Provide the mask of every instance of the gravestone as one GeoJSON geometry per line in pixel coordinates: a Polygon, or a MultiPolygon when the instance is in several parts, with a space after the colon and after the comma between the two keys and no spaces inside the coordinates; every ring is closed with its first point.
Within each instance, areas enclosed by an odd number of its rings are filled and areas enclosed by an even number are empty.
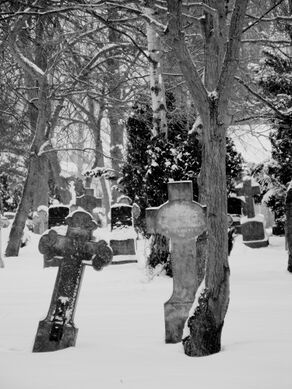
{"type": "Polygon", "coordinates": [[[35,211],[33,217],[32,221],[33,227],[33,232],[37,234],[43,234],[48,228],[48,208],[45,206],[39,206],[36,212],[35,211]]]}
{"type": "Polygon", "coordinates": [[[101,208],[102,206],[102,199],[94,196],[94,189],[89,188],[85,188],[85,192],[83,195],[79,196],[76,197],[76,204],[77,206],[82,208],[94,216],[95,220],[99,223],[100,222],[99,218],[95,212],[94,213],[95,208],[101,208]]]}
{"type": "Polygon", "coordinates": [[[265,247],[269,244],[269,242],[266,236],[264,219],[262,215],[255,216],[254,196],[260,194],[260,186],[256,183],[254,183],[251,177],[247,176],[243,179],[243,183],[238,185],[235,190],[238,196],[244,196],[245,200],[243,208],[243,212],[246,217],[241,221],[241,231],[243,239],[243,243],[247,246],[252,248],[256,248],[265,247]]]}
{"type": "Polygon", "coordinates": [[[48,214],[48,227],[49,229],[53,227],[58,226],[64,225],[66,224],[65,220],[69,213],[69,207],[64,205],[54,205],[49,207],[48,214]]]}
{"type": "Polygon", "coordinates": [[[138,217],[140,213],[140,208],[135,204],[131,205],[131,199],[127,196],[121,196],[117,201],[117,203],[111,206],[111,234],[110,245],[113,251],[113,256],[120,255],[136,255],[136,239],[137,235],[135,231],[134,224],[134,219],[138,217]]]}
{"type": "Polygon", "coordinates": [[[159,207],[149,208],[146,209],[146,219],[147,229],[149,233],[158,233],[170,238],[171,246],[171,261],[173,273],[173,292],[171,298],[164,304],[165,326],[165,339],[166,343],[176,343],[181,341],[185,322],[188,317],[189,311],[193,303],[198,286],[198,276],[196,258],[196,243],[197,237],[206,231],[206,207],[201,205],[193,200],[193,190],[191,181],[168,182],[168,201],[159,207]]]}
{"type": "Polygon", "coordinates": [[[229,227],[235,228],[236,233],[241,233],[240,219],[242,211],[242,200],[236,197],[228,197],[227,202],[227,209],[228,215],[230,215],[232,219],[232,223],[229,227]]]}
{"type": "Polygon", "coordinates": [[[112,256],[112,251],[105,241],[101,240],[97,242],[93,240],[92,233],[97,227],[96,223],[89,213],[81,211],[77,211],[65,219],[68,226],[66,236],[60,235],[54,230],[49,231],[41,237],[39,244],[39,251],[45,256],[47,261],[54,260],[59,260],[59,268],[50,305],[48,313],[45,319],[39,322],[39,324],[33,348],[33,352],[43,352],[60,350],[68,347],[75,346],[78,330],[74,324],[74,316],[83,273],[85,265],[92,265],[95,270],[100,270],[111,262],[112,256]]]}
{"type": "Polygon", "coordinates": [[[228,214],[237,215],[241,215],[242,203],[241,199],[240,199],[236,197],[228,197],[227,202],[227,210],[228,214]]]}

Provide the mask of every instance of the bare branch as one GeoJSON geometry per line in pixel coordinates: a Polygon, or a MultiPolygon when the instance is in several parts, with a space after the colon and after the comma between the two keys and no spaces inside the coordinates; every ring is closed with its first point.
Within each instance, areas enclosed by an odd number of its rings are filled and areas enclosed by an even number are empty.
{"type": "Polygon", "coordinates": [[[250,93],[256,97],[266,105],[274,111],[279,118],[285,119],[286,117],[286,115],[285,115],[279,110],[270,102],[258,93],[255,91],[247,84],[241,79],[239,77],[235,77],[236,80],[247,89],[250,93]]]}

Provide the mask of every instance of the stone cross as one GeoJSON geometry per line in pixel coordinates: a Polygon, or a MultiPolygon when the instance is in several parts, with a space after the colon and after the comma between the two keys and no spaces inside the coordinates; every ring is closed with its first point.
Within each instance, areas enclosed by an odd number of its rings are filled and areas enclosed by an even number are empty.
{"type": "Polygon", "coordinates": [[[102,199],[94,196],[94,189],[86,188],[85,189],[85,194],[76,198],[76,205],[81,207],[91,214],[92,214],[94,208],[103,206],[102,205],[102,199]]]}
{"type": "Polygon", "coordinates": [[[260,186],[257,184],[253,184],[252,182],[252,178],[248,176],[244,178],[243,183],[238,186],[237,185],[236,192],[238,196],[244,196],[245,198],[245,203],[243,209],[245,215],[249,218],[251,218],[255,217],[255,213],[253,196],[260,194],[260,186]]]}
{"type": "Polygon", "coordinates": [[[66,236],[60,235],[53,229],[41,237],[39,244],[39,251],[46,256],[46,262],[59,260],[59,268],[51,301],[48,313],[45,319],[39,323],[34,345],[33,352],[43,352],[60,350],[71,346],[75,346],[78,330],[75,326],[73,320],[85,265],[92,265],[95,270],[100,270],[111,262],[112,258],[112,251],[105,241],[101,240],[97,242],[93,240],[92,233],[97,227],[96,223],[88,212],[76,211],[65,219],[68,226],[66,236]]]}
{"type": "Polygon", "coordinates": [[[164,304],[165,324],[165,339],[166,343],[176,343],[181,341],[184,325],[191,307],[193,303],[198,285],[198,280],[196,258],[196,238],[206,230],[206,207],[201,205],[193,200],[193,190],[191,181],[168,182],[168,201],[159,207],[151,208],[146,209],[146,219],[147,229],[149,233],[159,233],[171,239],[171,261],[173,273],[173,292],[171,298],[164,304]]]}

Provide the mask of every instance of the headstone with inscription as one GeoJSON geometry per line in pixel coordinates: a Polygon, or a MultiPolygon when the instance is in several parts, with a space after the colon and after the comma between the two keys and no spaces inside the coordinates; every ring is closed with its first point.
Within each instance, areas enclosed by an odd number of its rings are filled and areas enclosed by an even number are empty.
{"type": "Polygon", "coordinates": [[[241,184],[236,187],[236,192],[238,196],[244,197],[243,213],[246,217],[241,220],[241,231],[243,239],[243,243],[247,246],[253,248],[266,247],[269,243],[267,236],[266,238],[264,217],[261,215],[255,215],[254,196],[260,194],[260,187],[250,176],[246,176],[241,184]]]}
{"type": "Polygon", "coordinates": [[[41,253],[45,255],[47,261],[54,260],[59,260],[59,268],[51,301],[48,313],[45,319],[39,322],[38,328],[33,348],[33,352],[43,352],[60,350],[71,346],[75,346],[78,330],[74,324],[74,316],[83,273],[85,265],[91,265],[96,270],[100,270],[111,262],[112,258],[112,250],[104,240],[94,241],[92,233],[97,227],[96,223],[88,212],[77,211],[65,219],[68,226],[66,235],[60,235],[53,229],[49,231],[41,237],[39,244],[39,249],[41,253]]]}
{"type": "Polygon", "coordinates": [[[53,205],[49,207],[48,214],[48,227],[49,229],[53,227],[58,226],[64,225],[66,224],[65,220],[69,213],[69,207],[65,205],[53,205]]]}
{"type": "Polygon", "coordinates": [[[136,255],[136,241],[137,235],[134,226],[134,220],[139,216],[140,212],[140,208],[135,204],[131,205],[132,201],[128,196],[121,196],[117,201],[117,203],[111,206],[111,234],[110,245],[113,250],[113,255],[136,255]]]}
{"type": "Polygon", "coordinates": [[[165,324],[165,339],[166,343],[176,343],[181,341],[185,322],[188,317],[189,311],[193,303],[198,285],[198,276],[196,258],[196,243],[197,237],[206,231],[206,207],[194,201],[193,200],[193,190],[191,181],[168,182],[168,201],[159,207],[151,208],[146,208],[146,217],[147,229],[149,233],[159,233],[171,239],[171,261],[173,273],[173,292],[171,298],[164,304],[165,324]]]}

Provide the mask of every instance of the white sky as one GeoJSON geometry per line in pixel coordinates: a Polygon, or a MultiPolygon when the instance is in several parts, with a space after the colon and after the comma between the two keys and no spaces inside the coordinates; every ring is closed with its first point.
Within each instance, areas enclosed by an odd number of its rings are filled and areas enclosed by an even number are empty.
{"type": "Polygon", "coordinates": [[[234,141],[237,151],[241,153],[246,162],[253,162],[258,163],[263,162],[271,158],[271,145],[270,141],[268,137],[270,130],[267,126],[260,125],[254,126],[245,125],[243,126],[234,127],[229,129],[228,133],[234,141]]]}

